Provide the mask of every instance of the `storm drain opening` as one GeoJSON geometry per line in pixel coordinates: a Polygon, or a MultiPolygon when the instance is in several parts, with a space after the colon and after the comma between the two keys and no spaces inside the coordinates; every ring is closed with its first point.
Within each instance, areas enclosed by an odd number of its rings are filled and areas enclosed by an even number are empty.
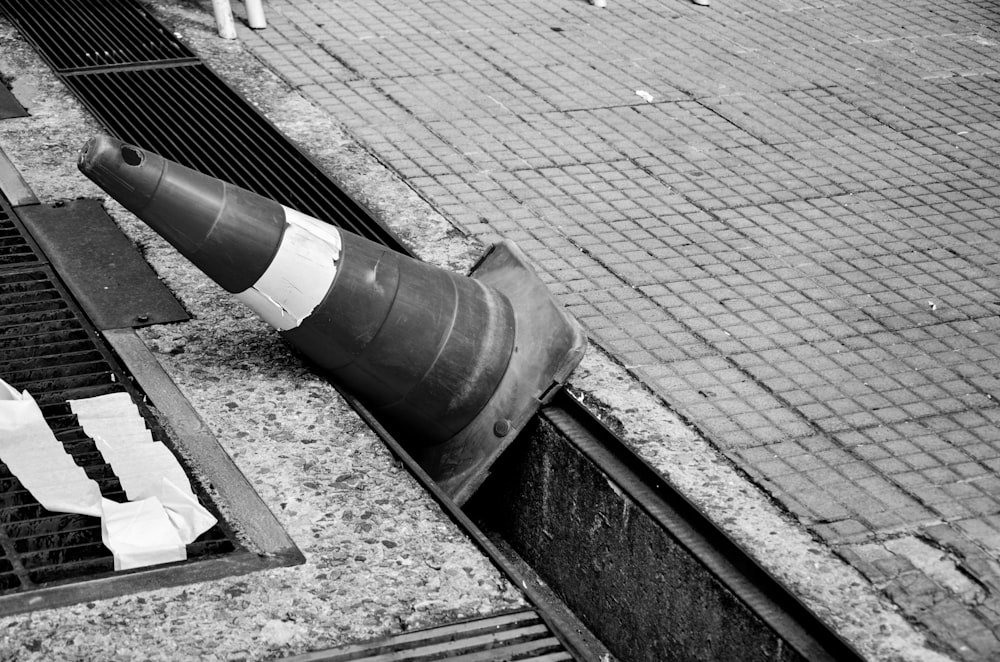
{"type": "MultiPolygon", "coordinates": [[[[129,500],[118,477],[67,401],[125,393],[136,406],[151,439],[169,447],[189,478],[196,476],[178,445],[159,418],[139,385],[75,300],[12,208],[0,197],[0,377],[16,391],[27,391],[34,399],[57,443],[98,487],[102,497],[121,504],[129,500]]],[[[0,615],[100,598],[158,585],[165,586],[299,562],[302,558],[289,539],[263,556],[260,550],[249,550],[220,511],[214,496],[227,497],[213,485],[206,489],[197,479],[189,480],[195,497],[218,521],[185,548],[186,560],[124,572],[115,570],[115,558],[102,539],[102,518],[89,515],[46,510],[10,468],[0,461],[0,615]]]]}
{"type": "Polygon", "coordinates": [[[12,17],[17,17],[17,24],[26,36],[37,36],[32,41],[55,70],[84,69],[129,64],[145,64],[166,61],[189,60],[195,58],[189,50],[136,3],[111,1],[95,3],[91,0],[4,0],[3,6],[12,17]],[[103,5],[98,11],[95,4],[103,5]]]}
{"type": "Polygon", "coordinates": [[[517,439],[464,511],[487,536],[514,558],[520,558],[618,659],[642,662],[676,659],[704,661],[735,660],[766,662],[862,662],[863,657],[702,512],[639,458],[571,393],[562,390],[517,439]]]}
{"type": "Polygon", "coordinates": [[[135,0],[0,0],[0,8],[111,136],[184,165],[275,200],[284,205],[404,253],[409,252],[388,229],[382,226],[365,206],[352,198],[262,115],[200,61],[135,0]]]}

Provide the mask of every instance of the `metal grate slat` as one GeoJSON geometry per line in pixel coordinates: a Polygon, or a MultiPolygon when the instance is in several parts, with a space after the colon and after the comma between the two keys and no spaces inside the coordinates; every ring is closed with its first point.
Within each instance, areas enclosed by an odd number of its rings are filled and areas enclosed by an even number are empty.
{"type": "MultiPolygon", "coordinates": [[[[224,122],[201,143],[199,153],[189,155],[199,157],[204,168],[217,169],[217,176],[230,182],[238,182],[245,188],[255,191],[269,191],[269,197],[274,197],[270,183],[274,177],[269,173],[286,172],[295,164],[282,164],[275,161],[274,155],[261,148],[256,159],[250,160],[229,160],[225,158],[229,145],[240,144],[254,144],[255,136],[245,117],[232,117],[234,121],[224,122]]],[[[184,85],[191,85],[190,103],[177,108],[179,120],[188,125],[195,125],[217,115],[218,111],[227,106],[224,99],[219,99],[219,87],[211,85],[210,79],[202,75],[191,75],[176,68],[157,72],[161,76],[150,76],[154,84],[149,87],[150,95],[155,95],[157,103],[169,103],[172,90],[184,85]]],[[[343,227],[350,227],[350,223],[342,214],[337,218],[329,219],[343,227]]],[[[315,202],[315,196],[311,196],[311,202],[315,202]]]]}
{"type": "MultiPolygon", "coordinates": [[[[65,24],[76,26],[77,33],[89,35],[93,38],[86,50],[82,55],[86,64],[95,66],[112,60],[113,54],[120,53],[124,48],[116,45],[110,35],[104,34],[100,31],[95,31],[96,26],[93,18],[72,3],[64,3],[60,8],[64,13],[65,24]]],[[[54,36],[54,44],[59,47],[53,51],[63,58],[70,57],[73,51],[72,36],[62,32],[57,32],[54,36]]],[[[46,7],[43,3],[42,7],[51,10],[51,6],[46,7]]]]}
{"type": "Polygon", "coordinates": [[[0,205],[0,267],[4,267],[16,265],[24,265],[37,264],[39,260],[34,248],[19,227],[13,216],[4,205],[0,205]]]}
{"type": "MultiPolygon", "coordinates": [[[[120,108],[113,126],[106,122],[106,126],[116,137],[140,146],[155,145],[160,146],[155,151],[168,158],[177,159],[172,156],[185,154],[183,132],[176,122],[166,123],[142,121],[146,117],[156,114],[156,106],[163,101],[155,101],[152,94],[136,94],[130,96],[131,102],[120,108]]],[[[74,79],[93,110],[98,113],[100,108],[111,108],[117,99],[134,92],[125,72],[108,72],[103,75],[74,79]]],[[[188,154],[185,165],[204,172],[212,165],[200,151],[188,154]]],[[[159,74],[151,73],[147,77],[152,80],[159,74]]],[[[183,109],[178,109],[178,113],[183,113],[183,109]]]]}
{"type": "MultiPolygon", "coordinates": [[[[358,234],[364,234],[371,231],[370,226],[378,224],[344,194],[328,201],[329,185],[325,177],[295,150],[287,149],[285,141],[267,141],[261,145],[260,155],[253,167],[262,178],[259,183],[260,190],[271,190],[273,198],[282,195],[282,189],[287,189],[290,203],[301,211],[308,209],[323,210],[323,215],[313,215],[358,234]],[[297,173],[301,171],[301,176],[295,179],[298,187],[290,187],[287,180],[274,180],[274,173],[297,173]]],[[[218,108],[230,105],[236,100],[229,96],[230,91],[213,83],[213,77],[199,76],[195,80],[198,92],[192,98],[200,117],[211,116],[218,108]]],[[[232,144],[248,144],[259,138],[259,131],[255,131],[253,114],[245,114],[242,122],[232,124],[232,144]]],[[[174,68],[173,90],[186,83],[177,75],[181,70],[174,68]]],[[[220,145],[219,157],[225,155],[225,145],[220,145]]]]}
{"type": "MultiPolygon", "coordinates": [[[[324,195],[330,192],[319,185],[316,171],[294,150],[284,149],[285,142],[277,143],[269,141],[261,144],[259,156],[255,163],[245,165],[255,172],[258,179],[251,190],[270,190],[272,197],[282,195],[281,190],[286,188],[289,204],[301,210],[308,209],[324,209],[324,215],[318,217],[356,233],[364,233],[365,221],[358,209],[350,209],[346,203],[350,201],[344,196],[343,204],[334,205],[324,202],[324,195]],[[282,172],[295,173],[300,170],[303,176],[297,179],[298,187],[289,187],[285,181],[274,181],[272,173],[282,172]]],[[[212,82],[211,78],[200,76],[193,81],[197,86],[198,94],[191,96],[197,114],[210,116],[218,108],[228,104],[233,100],[223,96],[224,91],[212,82]]],[[[250,115],[245,115],[243,121],[231,125],[231,141],[235,143],[253,142],[257,137],[250,115]]],[[[178,77],[173,83],[174,87],[185,82],[178,77]]],[[[224,155],[225,145],[219,145],[219,155],[224,155]]]]}

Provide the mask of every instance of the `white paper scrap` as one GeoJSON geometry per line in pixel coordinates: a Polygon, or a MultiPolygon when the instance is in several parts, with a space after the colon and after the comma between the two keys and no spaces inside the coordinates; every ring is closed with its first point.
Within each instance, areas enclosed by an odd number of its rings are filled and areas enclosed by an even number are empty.
{"type": "Polygon", "coordinates": [[[92,438],[101,438],[112,444],[119,440],[123,442],[153,442],[152,437],[138,409],[127,392],[117,392],[94,397],[68,401],[69,406],[78,419],[87,434],[92,438]]]}
{"type": "MultiPolygon", "coordinates": [[[[17,431],[23,428],[32,430],[32,434],[37,434],[40,429],[44,436],[52,436],[44,417],[34,400],[27,392],[19,393],[0,379],[3,386],[0,404],[4,415],[0,420],[0,431],[9,432],[17,431]]],[[[4,435],[5,440],[13,435],[4,435]]]]}
{"type": "Polygon", "coordinates": [[[13,471],[27,491],[48,511],[59,513],[69,513],[100,517],[102,495],[96,482],[89,478],[81,469],[79,475],[73,478],[54,479],[50,482],[44,478],[13,471]]]}
{"type": "Polygon", "coordinates": [[[131,396],[126,392],[121,391],[94,397],[67,401],[73,413],[91,420],[102,418],[116,418],[121,416],[123,412],[137,409],[132,401],[131,396]]]}
{"type": "Polygon", "coordinates": [[[102,521],[102,539],[114,556],[116,571],[186,559],[186,545],[216,524],[216,519],[199,503],[181,466],[167,447],[153,439],[135,405],[126,392],[69,402],[85,432],[90,436],[120,479],[130,503],[119,503],[103,498],[97,483],[89,478],[54,436],[37,404],[30,394],[18,391],[0,378],[0,458],[39,503],[52,512],[76,513],[100,517],[102,521]]]}
{"type": "Polygon", "coordinates": [[[203,507],[189,490],[182,489],[166,478],[162,478],[158,492],[159,498],[168,516],[175,527],[182,541],[186,544],[192,543],[203,533],[216,524],[216,518],[203,507]]]}
{"type": "Polygon", "coordinates": [[[47,510],[96,516],[101,514],[99,488],[74,461],[51,431],[34,399],[26,392],[19,393],[4,381],[0,379],[0,458],[29,493],[47,510]]]}
{"type": "Polygon", "coordinates": [[[99,419],[95,421],[87,420],[85,430],[91,438],[101,438],[111,444],[117,445],[126,444],[132,445],[136,444],[151,443],[153,439],[150,431],[146,428],[142,419],[99,419]]]}
{"type": "Polygon", "coordinates": [[[112,468],[129,500],[138,500],[151,496],[160,496],[160,478],[168,478],[179,488],[193,494],[187,477],[182,468],[168,448],[160,442],[151,443],[124,449],[113,447],[98,438],[95,443],[105,460],[112,468]]]}
{"type": "Polygon", "coordinates": [[[102,541],[113,553],[115,570],[124,570],[187,559],[185,545],[159,500],[153,497],[137,501],[119,503],[105,499],[103,503],[102,541]]]}
{"type": "Polygon", "coordinates": [[[5,400],[22,400],[21,394],[15,389],[4,381],[0,379],[0,401],[5,400]]]}
{"type": "Polygon", "coordinates": [[[137,501],[155,497],[167,509],[169,518],[176,526],[185,542],[191,542],[214,525],[217,520],[198,501],[192,490],[188,477],[172,452],[163,443],[144,436],[139,440],[128,433],[135,430],[138,424],[148,434],[138,409],[127,394],[116,393],[83,400],[71,400],[70,405],[87,435],[94,439],[97,447],[118,478],[129,501],[137,501]]]}
{"type": "Polygon", "coordinates": [[[342,249],[342,242],[338,229],[286,206],[285,210],[286,224],[278,249],[269,266],[256,282],[248,289],[236,294],[237,298],[252,309],[267,323],[278,330],[289,330],[299,326],[325,298],[335,278],[342,249]]]}

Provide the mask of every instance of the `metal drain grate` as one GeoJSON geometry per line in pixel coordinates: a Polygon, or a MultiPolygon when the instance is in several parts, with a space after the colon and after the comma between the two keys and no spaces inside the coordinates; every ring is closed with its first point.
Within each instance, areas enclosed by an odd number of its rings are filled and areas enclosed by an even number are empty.
{"type": "Polygon", "coordinates": [[[574,659],[534,610],[524,610],[489,617],[459,622],[437,627],[413,631],[389,638],[287,658],[282,662],[372,662],[394,660],[422,661],[451,660],[467,662],[523,661],[546,662],[562,662],[574,659]]]}
{"type": "MultiPolygon", "coordinates": [[[[163,430],[142,403],[142,397],[131,384],[129,378],[69,296],[48,265],[34,252],[33,246],[7,206],[0,201],[0,375],[15,388],[28,390],[38,403],[50,427],[70,455],[100,487],[103,496],[118,501],[126,500],[118,480],[68,407],[66,399],[89,397],[127,390],[141,410],[155,440],[171,443],[163,430]]],[[[50,512],[43,509],[0,462],[0,595],[30,591],[54,583],[93,577],[113,571],[113,557],[102,543],[99,518],[50,512]]],[[[219,524],[188,547],[189,560],[231,553],[235,548],[230,535],[219,524]]],[[[211,505],[204,494],[198,494],[203,504],[211,505]]]]}
{"type": "Polygon", "coordinates": [[[401,252],[406,252],[396,238],[280,133],[274,126],[204,65],[190,58],[190,52],[133,0],[40,0],[0,0],[0,7],[42,55],[72,91],[113,136],[255,192],[401,252]]]}
{"type": "Polygon", "coordinates": [[[111,133],[120,138],[211,175],[239,185],[293,208],[389,246],[399,248],[395,238],[371,219],[369,213],[348,197],[300,152],[295,149],[262,117],[202,64],[161,68],[111,71],[64,77],[78,96],[111,133]]]}
{"type": "Polygon", "coordinates": [[[16,18],[19,27],[54,69],[64,70],[146,63],[193,58],[192,53],[139,6],[129,2],[104,2],[96,3],[92,0],[5,0],[4,5],[10,15],[16,18]],[[96,4],[102,5],[100,12],[93,11],[96,4]]]}

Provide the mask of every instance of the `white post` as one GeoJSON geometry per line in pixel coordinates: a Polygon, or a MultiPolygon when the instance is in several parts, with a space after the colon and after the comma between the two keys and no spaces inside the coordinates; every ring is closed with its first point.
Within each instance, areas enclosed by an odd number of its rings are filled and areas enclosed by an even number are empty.
{"type": "Polygon", "coordinates": [[[245,5],[247,16],[249,26],[254,29],[262,29],[266,28],[266,21],[262,4],[262,0],[245,0],[245,5]]]}
{"type": "Polygon", "coordinates": [[[219,36],[225,39],[236,39],[236,32],[232,12],[229,0],[212,0],[213,8],[218,30],[219,36]]]}

